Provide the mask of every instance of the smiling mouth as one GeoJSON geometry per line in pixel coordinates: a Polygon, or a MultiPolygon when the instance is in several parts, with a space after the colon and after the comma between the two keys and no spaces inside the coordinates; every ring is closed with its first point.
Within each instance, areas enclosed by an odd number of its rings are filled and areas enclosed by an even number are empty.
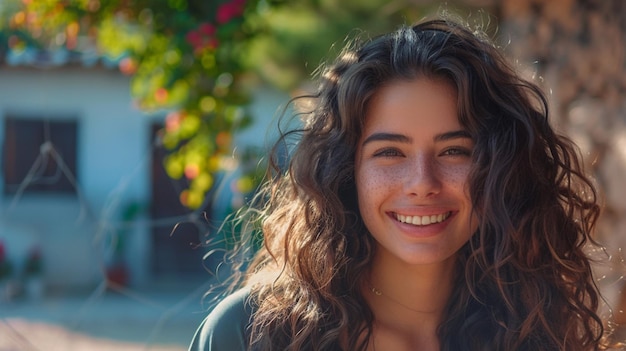
{"type": "Polygon", "coordinates": [[[418,226],[422,226],[434,224],[443,222],[450,216],[452,212],[450,211],[445,213],[433,215],[421,216],[409,216],[398,214],[396,212],[395,216],[396,220],[403,223],[410,224],[418,226]]]}

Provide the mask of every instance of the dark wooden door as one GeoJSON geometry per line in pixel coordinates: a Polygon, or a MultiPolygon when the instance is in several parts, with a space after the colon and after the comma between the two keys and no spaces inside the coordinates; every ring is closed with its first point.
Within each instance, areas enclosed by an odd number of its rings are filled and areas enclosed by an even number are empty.
{"type": "MultiPolygon", "coordinates": [[[[152,220],[152,271],[155,276],[168,276],[181,277],[198,274],[204,272],[202,258],[206,251],[202,244],[203,239],[206,235],[207,223],[202,212],[210,213],[209,206],[195,213],[181,204],[179,200],[179,195],[186,185],[184,179],[174,180],[168,177],[163,165],[163,161],[168,151],[157,142],[152,142],[152,148],[151,191],[152,197],[150,212],[152,220]]],[[[151,127],[152,141],[157,140],[161,125],[156,124],[151,127]]]]}

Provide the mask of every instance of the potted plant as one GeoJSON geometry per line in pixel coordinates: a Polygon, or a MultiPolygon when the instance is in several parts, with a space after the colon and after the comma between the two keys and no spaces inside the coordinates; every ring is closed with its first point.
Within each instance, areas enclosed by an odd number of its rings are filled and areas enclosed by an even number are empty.
{"type": "Polygon", "coordinates": [[[28,253],[24,267],[24,287],[27,297],[34,299],[41,299],[44,291],[43,280],[43,267],[41,251],[38,246],[34,246],[28,253]]]}
{"type": "Polygon", "coordinates": [[[7,301],[11,299],[12,295],[14,282],[13,281],[13,266],[11,262],[8,258],[6,253],[6,249],[4,243],[0,240],[0,301],[7,301]]]}
{"type": "Polygon", "coordinates": [[[128,268],[125,259],[124,250],[125,252],[124,241],[124,237],[120,235],[114,238],[112,256],[106,268],[106,277],[108,283],[118,287],[123,287],[128,286],[129,276],[128,268]]]}

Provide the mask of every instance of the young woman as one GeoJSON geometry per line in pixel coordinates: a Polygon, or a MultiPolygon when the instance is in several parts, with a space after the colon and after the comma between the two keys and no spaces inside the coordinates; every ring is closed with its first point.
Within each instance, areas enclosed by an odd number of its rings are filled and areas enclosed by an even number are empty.
{"type": "Polygon", "coordinates": [[[276,165],[285,158],[276,151],[270,179],[259,197],[265,204],[256,219],[261,223],[264,244],[249,267],[246,282],[212,311],[197,332],[189,350],[381,350],[454,350],[600,350],[604,329],[596,312],[599,296],[585,250],[599,212],[595,190],[583,173],[577,151],[569,140],[556,134],[549,125],[546,99],[537,86],[519,77],[487,39],[454,22],[435,20],[407,27],[347,49],[334,64],[323,71],[316,95],[302,98],[312,102],[310,110],[302,112],[303,129],[285,134],[282,142],[296,134],[299,138],[285,169],[276,165]]]}

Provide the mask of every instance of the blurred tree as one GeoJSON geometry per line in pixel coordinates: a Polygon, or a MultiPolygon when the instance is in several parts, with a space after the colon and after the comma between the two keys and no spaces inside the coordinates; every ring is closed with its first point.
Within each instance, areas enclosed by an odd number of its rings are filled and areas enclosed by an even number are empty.
{"type": "MultiPolygon", "coordinates": [[[[163,162],[170,178],[187,180],[187,189],[180,194],[180,202],[191,208],[200,208],[213,184],[216,172],[237,167],[241,160],[255,155],[245,152],[234,159],[232,155],[232,135],[250,123],[252,118],[245,109],[253,83],[261,79],[283,89],[294,89],[304,82],[324,59],[336,55],[334,44],[342,48],[346,37],[357,35],[354,28],[361,28],[369,35],[387,31],[401,23],[413,21],[438,8],[438,2],[426,1],[419,5],[409,0],[305,0],[294,2],[283,0],[5,0],[0,6],[0,64],[7,53],[35,49],[47,52],[92,53],[116,63],[122,73],[132,76],[131,91],[138,107],[146,111],[165,110],[167,114],[161,136],[162,144],[171,151],[163,162]]],[[[254,188],[257,181],[247,174],[237,185],[244,194],[254,188]]]]}
{"type": "Polygon", "coordinates": [[[47,52],[65,51],[70,53],[91,51],[116,63],[122,73],[132,76],[131,91],[138,107],[146,111],[165,110],[167,115],[161,141],[171,152],[165,160],[165,167],[169,176],[176,179],[184,177],[188,180],[188,188],[180,194],[180,202],[191,208],[201,207],[205,194],[212,186],[214,173],[231,165],[231,134],[251,121],[243,107],[248,101],[246,88],[241,85],[241,76],[246,73],[241,60],[246,46],[257,29],[251,26],[259,21],[249,20],[259,2],[255,0],[206,1],[200,0],[9,0],[0,8],[2,12],[0,49],[17,51],[35,48],[47,52]]]}
{"type": "Polygon", "coordinates": [[[251,55],[247,56],[246,64],[254,68],[267,81],[283,89],[292,89],[309,80],[311,74],[323,63],[337,55],[339,50],[349,41],[355,37],[376,35],[393,29],[403,23],[410,23],[439,8],[438,2],[428,1],[419,6],[408,0],[393,1],[379,0],[306,0],[291,3],[287,6],[276,6],[262,13],[261,18],[268,30],[255,36],[251,44],[251,55]],[[255,62],[264,62],[256,66],[255,62]]]}

